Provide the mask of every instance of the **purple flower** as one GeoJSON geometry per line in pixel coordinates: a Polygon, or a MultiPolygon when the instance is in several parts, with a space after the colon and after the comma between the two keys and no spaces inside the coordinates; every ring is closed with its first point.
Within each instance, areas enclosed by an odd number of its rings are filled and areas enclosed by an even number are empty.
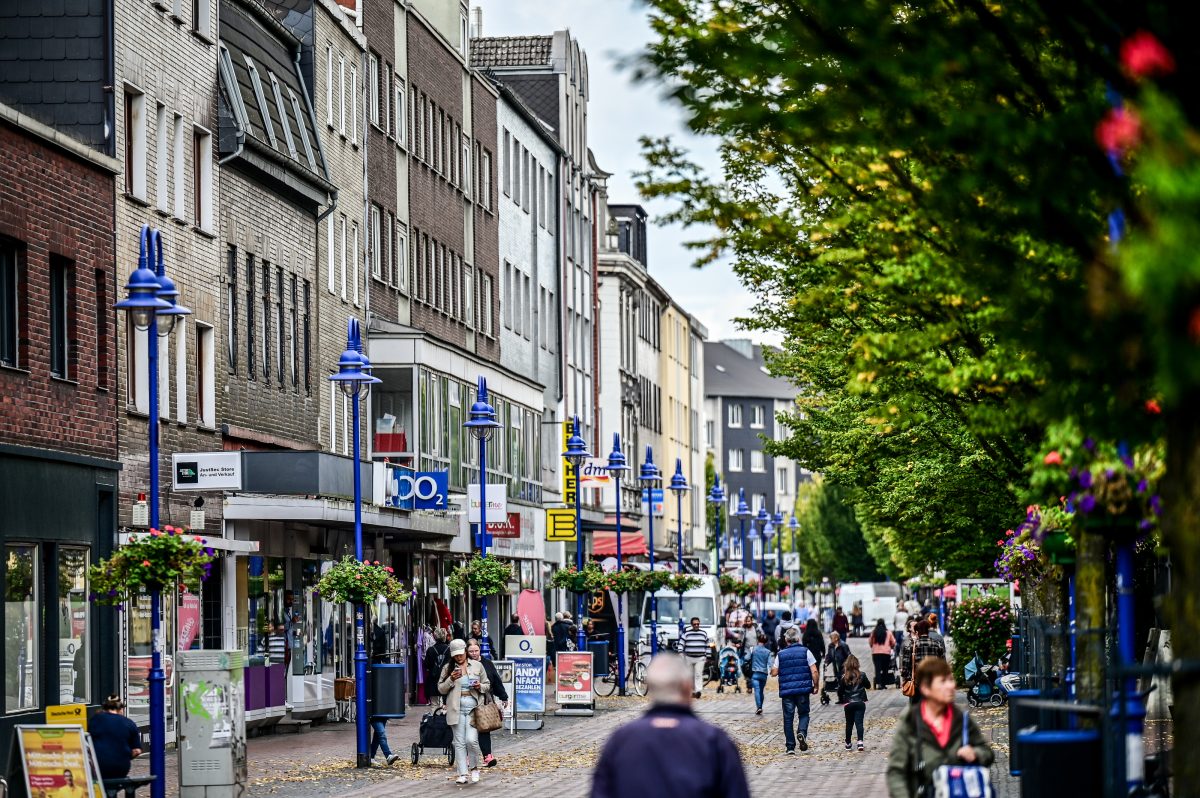
{"type": "Polygon", "coordinates": [[[1106,480],[1113,480],[1116,474],[1115,469],[1108,468],[1110,469],[1106,469],[1105,474],[1106,480]]]}
{"type": "Polygon", "coordinates": [[[1146,479],[1142,479],[1137,486],[1137,494],[1145,494],[1148,490],[1148,482],[1146,479]]]}
{"type": "Polygon", "coordinates": [[[1091,487],[1093,483],[1093,477],[1090,471],[1085,470],[1080,473],[1078,479],[1079,484],[1083,489],[1087,489],[1091,487]]]}
{"type": "Polygon", "coordinates": [[[1152,520],[1148,519],[1143,519],[1139,524],[1139,529],[1144,532],[1147,532],[1153,529],[1155,524],[1152,520]]]}
{"type": "Polygon", "coordinates": [[[1069,514],[1073,514],[1075,511],[1075,507],[1073,499],[1068,499],[1065,506],[1065,511],[1069,514]]]}
{"type": "Polygon", "coordinates": [[[1160,497],[1157,494],[1152,496],[1149,503],[1151,509],[1155,516],[1162,516],[1162,510],[1160,497]]]}
{"type": "Polygon", "coordinates": [[[1094,510],[1096,502],[1095,497],[1090,495],[1086,495],[1080,500],[1079,509],[1085,514],[1089,514],[1094,510]]]}
{"type": "Polygon", "coordinates": [[[111,590],[107,594],[111,597],[115,597],[118,595],[118,591],[115,589],[109,589],[111,590]]]}
{"type": "Polygon", "coordinates": [[[1094,452],[1096,444],[1094,440],[1089,437],[1084,440],[1083,444],[1085,449],[1090,452],[1094,452]]]}

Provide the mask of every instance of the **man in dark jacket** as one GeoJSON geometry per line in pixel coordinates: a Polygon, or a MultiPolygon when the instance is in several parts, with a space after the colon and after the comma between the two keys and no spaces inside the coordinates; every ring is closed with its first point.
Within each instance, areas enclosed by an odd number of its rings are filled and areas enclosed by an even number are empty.
{"type": "Polygon", "coordinates": [[[818,675],[816,658],[800,642],[800,634],[793,628],[786,633],[787,646],[778,653],[771,675],[779,677],[779,691],[782,701],[786,754],[794,756],[797,742],[801,751],[808,751],[807,737],[809,721],[810,696],[818,692],[818,675]],[[796,731],[793,730],[793,719],[796,715],[796,731]]]}
{"type": "Polygon", "coordinates": [[[556,619],[551,628],[551,633],[553,638],[554,648],[556,652],[569,651],[569,642],[572,638],[573,625],[570,613],[566,612],[561,613],[556,613],[556,619]]]}
{"type": "Polygon", "coordinates": [[[692,671],[682,658],[664,651],[651,661],[646,678],[652,706],[641,718],[620,728],[609,736],[593,774],[591,798],[627,798],[639,795],[652,795],[658,798],[749,798],[749,788],[737,748],[724,730],[699,719],[690,709],[693,686],[692,671]]]}
{"type": "Polygon", "coordinates": [[[519,615],[513,614],[510,619],[510,623],[503,629],[503,639],[501,640],[502,656],[506,651],[506,638],[509,636],[523,636],[524,632],[519,622],[519,615]]]}
{"type": "Polygon", "coordinates": [[[426,651],[423,663],[425,675],[425,685],[427,685],[427,694],[437,695],[436,690],[431,688],[439,681],[441,671],[445,663],[450,662],[448,636],[445,630],[441,628],[434,628],[433,633],[435,643],[426,651]]]}
{"type": "Polygon", "coordinates": [[[764,617],[761,622],[761,628],[768,641],[768,645],[774,652],[778,647],[776,641],[776,630],[780,622],[776,616],[774,610],[767,610],[764,617]]]}

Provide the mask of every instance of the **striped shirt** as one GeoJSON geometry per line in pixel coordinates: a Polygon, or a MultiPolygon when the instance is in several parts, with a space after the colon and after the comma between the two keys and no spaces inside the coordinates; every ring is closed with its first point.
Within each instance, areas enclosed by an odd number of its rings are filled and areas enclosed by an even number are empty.
{"type": "Polygon", "coordinates": [[[706,656],[709,648],[709,638],[706,632],[702,629],[694,629],[689,628],[683,633],[682,640],[683,655],[691,657],[697,657],[706,656]]]}

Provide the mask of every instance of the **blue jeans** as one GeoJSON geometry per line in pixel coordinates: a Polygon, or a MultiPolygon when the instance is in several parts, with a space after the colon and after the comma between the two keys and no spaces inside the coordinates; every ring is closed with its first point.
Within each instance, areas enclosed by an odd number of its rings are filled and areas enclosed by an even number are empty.
{"type": "Polygon", "coordinates": [[[370,758],[374,758],[378,750],[382,749],[382,751],[385,757],[392,757],[392,752],[388,743],[386,733],[386,726],[387,720],[383,718],[370,718],[370,725],[372,733],[369,751],[370,758]]]}
{"type": "Polygon", "coordinates": [[[756,708],[762,710],[764,698],[764,689],[768,678],[766,673],[754,672],[751,678],[751,685],[753,690],[756,708]]]}
{"type": "Polygon", "coordinates": [[[807,737],[809,722],[810,694],[805,694],[782,696],[782,705],[784,724],[785,741],[787,750],[794,750],[796,746],[796,732],[803,738],[807,737]],[[793,728],[794,712],[798,717],[795,732],[793,728]]]}

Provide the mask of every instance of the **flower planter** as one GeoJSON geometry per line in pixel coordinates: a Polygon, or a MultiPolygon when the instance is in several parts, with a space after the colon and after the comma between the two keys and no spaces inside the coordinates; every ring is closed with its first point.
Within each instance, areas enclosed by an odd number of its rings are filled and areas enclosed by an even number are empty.
{"type": "Polygon", "coordinates": [[[1053,530],[1048,532],[1041,544],[1041,550],[1047,554],[1053,563],[1060,565],[1067,565],[1075,563],[1075,544],[1066,531],[1062,530],[1053,530]]]}

